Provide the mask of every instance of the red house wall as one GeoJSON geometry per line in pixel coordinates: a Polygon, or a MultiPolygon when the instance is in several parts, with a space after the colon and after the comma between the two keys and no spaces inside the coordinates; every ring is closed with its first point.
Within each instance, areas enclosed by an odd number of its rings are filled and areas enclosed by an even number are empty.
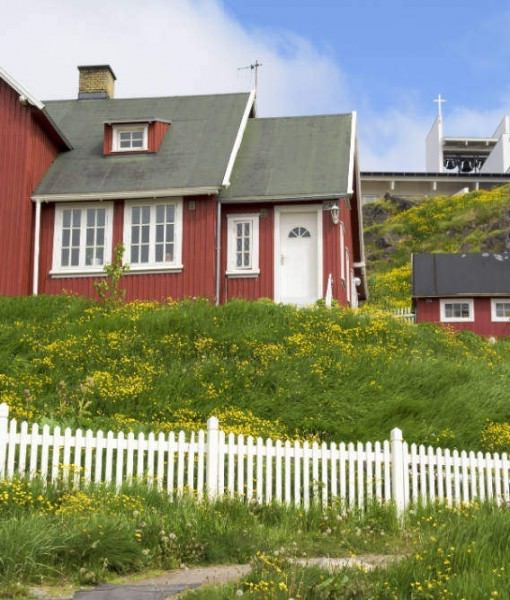
{"type": "Polygon", "coordinates": [[[483,336],[510,336],[510,322],[491,322],[491,298],[482,297],[474,298],[474,316],[475,320],[472,322],[452,322],[444,323],[440,321],[440,300],[436,298],[426,299],[421,298],[416,300],[416,323],[430,322],[443,325],[458,331],[466,330],[471,331],[483,336]]]}
{"type": "MultiPolygon", "coordinates": [[[[241,206],[223,205],[222,216],[221,287],[221,302],[234,298],[243,298],[252,300],[259,298],[274,298],[274,212],[275,206],[285,206],[281,203],[275,204],[245,204],[241,206]],[[259,276],[235,277],[229,277],[225,275],[227,264],[227,215],[242,213],[260,213],[259,230],[259,264],[260,272],[259,276]]],[[[347,304],[345,284],[340,279],[340,227],[332,223],[329,211],[325,210],[323,214],[323,289],[325,294],[329,273],[333,278],[333,297],[342,304],[347,304]]],[[[344,220],[345,232],[345,244],[349,249],[351,256],[351,268],[353,263],[352,235],[350,210],[343,200],[341,206],[340,220],[344,220]]]]}
{"type": "Polygon", "coordinates": [[[0,79],[0,252],[3,258],[3,264],[0,270],[0,295],[25,295],[31,293],[31,278],[32,268],[34,208],[31,199],[31,195],[51,163],[59,152],[55,142],[49,137],[36,117],[37,109],[20,103],[17,92],[0,79]]]}
{"type": "MultiPolygon", "coordinates": [[[[121,287],[126,289],[126,297],[128,301],[136,299],[162,301],[168,298],[205,297],[211,300],[215,299],[215,261],[216,201],[214,197],[204,196],[184,199],[183,206],[183,240],[182,253],[183,271],[178,273],[163,273],[147,274],[128,272],[122,279],[121,287]]],[[[97,296],[94,286],[95,277],[52,277],[48,274],[52,266],[54,218],[55,213],[54,205],[43,206],[41,224],[41,244],[40,293],[55,294],[66,292],[93,297],[97,296]]],[[[123,217],[124,201],[116,201],[114,207],[113,246],[123,240],[123,217]]]]}

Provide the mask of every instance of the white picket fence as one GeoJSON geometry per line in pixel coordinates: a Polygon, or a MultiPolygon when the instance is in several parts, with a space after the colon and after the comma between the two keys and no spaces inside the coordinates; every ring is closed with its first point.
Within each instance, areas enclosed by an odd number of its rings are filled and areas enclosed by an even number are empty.
{"type": "Polygon", "coordinates": [[[400,429],[392,429],[390,441],[361,444],[324,444],[265,440],[223,433],[215,417],[209,418],[207,431],[143,435],[96,432],[45,427],[8,420],[8,406],[0,403],[0,479],[17,476],[40,477],[47,481],[65,480],[69,485],[78,486],[93,482],[120,486],[125,482],[141,480],[173,496],[189,492],[201,497],[236,496],[261,503],[276,501],[308,508],[312,502],[326,506],[338,502],[343,509],[363,508],[371,501],[384,502],[393,501],[400,512],[412,503],[442,501],[456,505],[474,500],[492,500],[499,504],[510,502],[509,476],[510,464],[507,455],[472,453],[437,449],[404,443],[400,429]]]}
{"type": "Polygon", "coordinates": [[[406,308],[395,308],[391,309],[391,313],[397,318],[401,319],[410,323],[415,323],[415,315],[412,311],[411,306],[406,308]]]}

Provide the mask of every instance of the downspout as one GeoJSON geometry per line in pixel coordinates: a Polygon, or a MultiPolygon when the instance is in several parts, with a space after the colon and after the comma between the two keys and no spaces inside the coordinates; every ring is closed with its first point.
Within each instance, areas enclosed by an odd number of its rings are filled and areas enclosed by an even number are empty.
{"type": "Polygon", "coordinates": [[[221,201],[219,197],[217,197],[217,213],[216,236],[216,305],[220,305],[221,264],[221,201]]]}
{"type": "Polygon", "coordinates": [[[36,199],[35,210],[34,242],[33,269],[33,281],[32,285],[33,289],[32,292],[34,296],[38,295],[39,264],[40,248],[40,235],[41,213],[41,201],[36,199]]]}

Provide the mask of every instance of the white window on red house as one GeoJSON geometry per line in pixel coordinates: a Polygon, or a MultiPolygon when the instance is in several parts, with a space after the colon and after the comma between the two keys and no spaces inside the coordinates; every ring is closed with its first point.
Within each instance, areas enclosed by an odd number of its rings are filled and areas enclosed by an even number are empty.
{"type": "Polygon", "coordinates": [[[175,200],[155,203],[139,202],[127,203],[125,210],[124,233],[124,241],[126,248],[126,256],[132,270],[182,268],[181,259],[182,235],[182,200],[175,200]]]}
{"type": "Polygon", "coordinates": [[[112,152],[144,151],[148,149],[148,124],[134,125],[113,125],[112,146],[112,152]]]}
{"type": "Polygon", "coordinates": [[[465,321],[470,322],[474,321],[474,305],[472,299],[457,299],[453,300],[445,299],[440,300],[440,320],[443,322],[460,322],[465,321]]]}
{"type": "Polygon", "coordinates": [[[491,299],[491,317],[492,321],[510,321],[510,299],[491,299]]]}
{"type": "Polygon", "coordinates": [[[99,203],[95,205],[57,205],[55,211],[53,261],[52,274],[62,273],[103,271],[103,265],[111,259],[111,237],[113,208],[111,203],[99,203]]]}
{"type": "Polygon", "coordinates": [[[259,215],[228,215],[227,219],[228,223],[227,260],[227,275],[251,275],[259,273],[259,215]]]}

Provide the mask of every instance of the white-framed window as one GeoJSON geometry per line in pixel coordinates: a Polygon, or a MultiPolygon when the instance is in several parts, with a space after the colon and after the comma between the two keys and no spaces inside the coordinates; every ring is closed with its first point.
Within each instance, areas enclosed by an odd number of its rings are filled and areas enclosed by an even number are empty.
{"type": "Polygon", "coordinates": [[[510,321],[510,299],[506,299],[492,298],[491,301],[491,320],[494,322],[506,322],[510,321]]]}
{"type": "Polygon", "coordinates": [[[182,199],[162,199],[157,201],[148,202],[132,201],[126,202],[124,214],[124,244],[126,249],[125,260],[130,266],[130,270],[163,270],[182,269],[182,199]]]}
{"type": "Polygon", "coordinates": [[[467,299],[458,298],[454,299],[440,299],[440,320],[443,322],[474,322],[474,304],[473,299],[467,299]]]}
{"type": "Polygon", "coordinates": [[[102,272],[105,264],[111,261],[112,247],[113,203],[105,203],[86,204],[78,203],[61,205],[57,204],[55,210],[53,257],[52,273],[73,273],[102,272]]]}
{"type": "Polygon", "coordinates": [[[259,215],[253,214],[248,214],[238,215],[227,215],[227,230],[228,234],[227,249],[227,275],[253,275],[259,273],[259,215]]]}
{"type": "Polygon", "coordinates": [[[128,124],[124,125],[114,125],[112,135],[112,152],[120,152],[143,151],[148,149],[148,124],[128,124]]]}
{"type": "Polygon", "coordinates": [[[345,230],[344,223],[340,221],[339,225],[340,247],[340,277],[342,281],[345,281],[345,230]]]}

